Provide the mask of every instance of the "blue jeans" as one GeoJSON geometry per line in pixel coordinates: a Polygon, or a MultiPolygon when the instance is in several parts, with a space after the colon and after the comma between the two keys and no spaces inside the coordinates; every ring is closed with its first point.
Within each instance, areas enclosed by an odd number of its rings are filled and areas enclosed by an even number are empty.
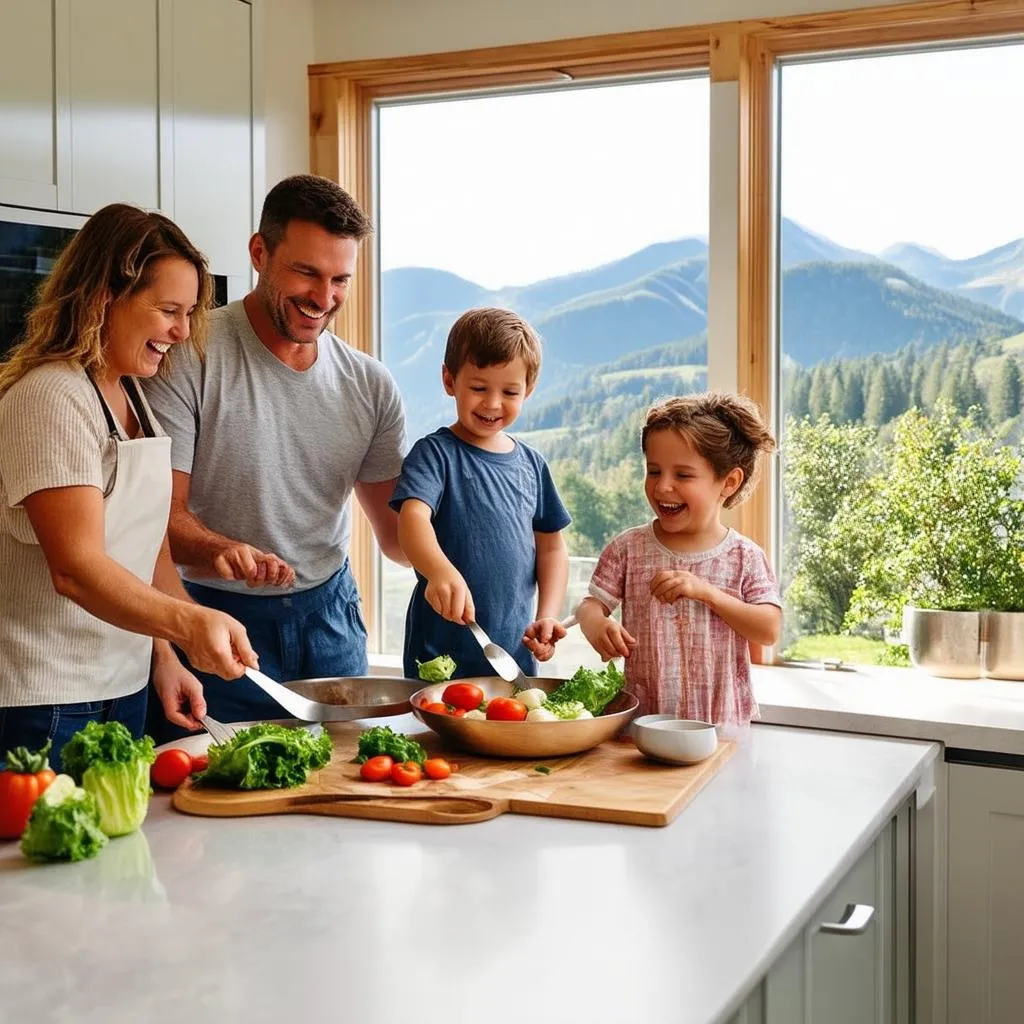
{"type": "MultiPolygon", "coordinates": [[[[186,583],[189,593],[199,603],[225,612],[245,624],[252,647],[257,652],[261,671],[278,681],[340,676],[367,675],[367,634],[360,610],[358,593],[347,562],[336,574],[316,588],[280,596],[255,596],[186,583]]],[[[210,717],[223,722],[253,721],[288,718],[288,713],[247,678],[230,681],[191,669],[202,683],[210,717]]],[[[147,730],[159,744],[189,734],[165,721],[156,701],[147,723],[147,730]]]]}
{"type": "Polygon", "coordinates": [[[125,725],[136,739],[142,737],[146,721],[148,688],[143,688],[134,694],[110,700],[60,704],[0,708],[0,761],[5,761],[7,752],[21,745],[36,751],[49,739],[52,743],[49,759],[52,768],[59,773],[62,769],[60,753],[67,741],[90,721],[106,722],[118,721],[125,725]]]}

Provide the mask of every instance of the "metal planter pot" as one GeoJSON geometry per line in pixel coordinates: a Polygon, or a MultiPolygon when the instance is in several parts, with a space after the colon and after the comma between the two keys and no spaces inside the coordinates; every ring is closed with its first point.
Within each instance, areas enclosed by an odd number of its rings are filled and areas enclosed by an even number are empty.
{"type": "Polygon", "coordinates": [[[1024,681],[1024,612],[987,612],[984,625],[987,641],[985,646],[983,675],[990,678],[1024,681]]]}
{"type": "Polygon", "coordinates": [[[934,676],[967,679],[979,678],[981,674],[982,613],[977,611],[950,611],[918,608],[907,605],[903,611],[902,636],[908,648],[912,665],[934,676]]]}

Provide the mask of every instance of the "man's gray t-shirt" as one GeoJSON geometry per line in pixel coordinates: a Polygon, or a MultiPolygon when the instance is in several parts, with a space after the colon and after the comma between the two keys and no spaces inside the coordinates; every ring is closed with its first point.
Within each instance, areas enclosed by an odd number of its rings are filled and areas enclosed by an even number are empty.
{"type": "MultiPolygon", "coordinates": [[[[319,338],[317,360],[307,371],[297,371],[283,364],[258,340],[240,300],[212,312],[204,361],[183,346],[173,349],[171,374],[145,381],[146,396],[166,433],[172,437],[172,469],[192,474],[189,507],[210,530],[276,554],[296,570],[296,589],[308,589],[325,581],[344,565],[351,529],[350,495],[356,482],[375,483],[398,477],[407,445],[403,404],[392,376],[378,360],[351,347],[326,330],[319,338]]],[[[245,583],[185,572],[185,578],[203,585],[253,594],[245,583]]]]}

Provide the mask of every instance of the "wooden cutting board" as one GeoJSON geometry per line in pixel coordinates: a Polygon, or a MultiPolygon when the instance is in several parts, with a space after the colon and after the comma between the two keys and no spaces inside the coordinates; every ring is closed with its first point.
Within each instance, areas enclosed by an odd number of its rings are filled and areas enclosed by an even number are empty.
{"type": "MultiPolygon", "coordinates": [[[[735,744],[724,741],[710,758],[694,766],[671,766],[648,761],[630,741],[612,740],[580,755],[536,761],[486,758],[468,754],[442,752],[459,765],[459,770],[445,781],[424,781],[408,788],[360,780],[359,766],[353,763],[360,726],[335,722],[328,726],[335,744],[331,762],[304,786],[285,790],[239,791],[193,786],[189,779],[173,794],[173,806],[184,813],[218,817],[301,813],[377,819],[430,824],[461,824],[487,820],[505,812],[661,827],[671,822],[711,779],[734,752],[735,744]],[[547,776],[534,770],[539,763],[552,769],[547,776]]],[[[436,736],[416,736],[432,754],[440,752],[436,736]]]]}

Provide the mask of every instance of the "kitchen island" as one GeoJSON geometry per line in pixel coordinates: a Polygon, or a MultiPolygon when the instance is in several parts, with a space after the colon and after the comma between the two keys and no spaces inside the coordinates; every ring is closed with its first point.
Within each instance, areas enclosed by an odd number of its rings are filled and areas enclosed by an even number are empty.
{"type": "MultiPolygon", "coordinates": [[[[155,796],[143,832],[112,841],[93,862],[39,866],[25,862],[12,842],[0,848],[0,1020],[15,1022],[248,1022],[318,1020],[387,1024],[624,1023],[646,1020],[695,1024],[726,1022],[898,809],[919,789],[925,799],[938,745],[758,725],[722,770],[666,829],[507,815],[473,825],[442,827],[307,816],[225,819],[190,818],[171,810],[167,795],[155,796]]],[[[409,717],[388,723],[407,732],[422,728],[409,717]]]]}

